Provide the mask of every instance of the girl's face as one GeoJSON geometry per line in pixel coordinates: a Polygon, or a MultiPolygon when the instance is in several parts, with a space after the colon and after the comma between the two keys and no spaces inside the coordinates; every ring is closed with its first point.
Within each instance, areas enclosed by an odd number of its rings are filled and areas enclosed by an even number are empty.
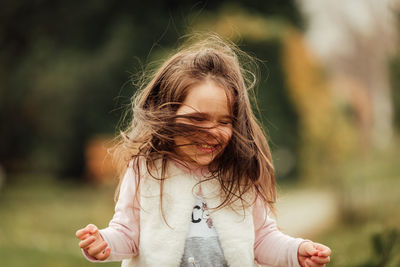
{"type": "Polygon", "coordinates": [[[224,151],[232,136],[232,115],[230,114],[229,103],[225,90],[212,81],[206,80],[190,88],[186,97],[182,104],[177,111],[177,115],[186,115],[193,116],[195,119],[178,118],[176,122],[184,123],[207,128],[213,127],[205,130],[210,134],[198,134],[194,133],[190,139],[182,136],[176,136],[174,139],[176,147],[176,152],[186,160],[194,163],[199,166],[206,166],[218,155],[224,151]]]}

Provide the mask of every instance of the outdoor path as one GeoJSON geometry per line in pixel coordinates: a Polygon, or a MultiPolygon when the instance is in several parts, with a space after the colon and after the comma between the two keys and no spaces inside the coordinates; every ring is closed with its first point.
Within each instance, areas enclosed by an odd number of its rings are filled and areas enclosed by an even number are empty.
{"type": "Polygon", "coordinates": [[[299,237],[311,239],[324,231],[329,229],[338,219],[338,206],[336,197],[332,192],[315,189],[289,189],[279,193],[278,201],[276,206],[277,210],[277,222],[281,231],[294,237],[299,237]]]}

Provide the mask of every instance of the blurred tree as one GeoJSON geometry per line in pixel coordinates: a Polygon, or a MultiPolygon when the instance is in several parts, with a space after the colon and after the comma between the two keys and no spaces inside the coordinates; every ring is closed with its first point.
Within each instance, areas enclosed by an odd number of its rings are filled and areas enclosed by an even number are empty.
{"type": "Polygon", "coordinates": [[[397,41],[395,11],[400,9],[398,1],[386,0],[379,1],[369,0],[356,0],[352,1],[340,0],[321,1],[315,0],[299,0],[300,6],[305,15],[308,24],[306,32],[306,37],[308,45],[329,71],[331,79],[336,84],[332,89],[337,97],[345,104],[352,108],[359,132],[363,135],[364,145],[381,148],[386,148],[391,145],[393,134],[393,108],[391,99],[392,93],[388,77],[389,77],[388,61],[393,55],[397,41]]]}
{"type": "MultiPolygon", "coordinates": [[[[188,15],[202,17],[208,10],[217,10],[228,1],[209,2],[197,1],[178,1],[174,0],[142,2],[124,0],[120,1],[61,1],[39,0],[35,1],[22,0],[0,2],[0,161],[8,171],[50,171],[67,176],[78,176],[82,174],[84,166],[84,146],[93,134],[104,133],[113,134],[116,124],[122,113],[120,108],[128,104],[130,97],[135,89],[125,83],[128,75],[127,70],[135,72],[142,70],[142,64],[147,64],[151,54],[156,56],[161,47],[166,48],[175,46],[177,39],[185,33],[189,24],[188,15]]],[[[267,1],[249,0],[231,2],[253,14],[275,17],[281,17],[293,24],[301,25],[300,17],[292,1],[267,1]]]]}
{"type": "Polygon", "coordinates": [[[346,160],[354,151],[359,145],[357,139],[356,131],[351,117],[336,101],[329,87],[329,81],[324,73],[322,67],[310,52],[303,39],[297,32],[291,31],[283,40],[284,52],[283,60],[286,73],[290,97],[300,117],[300,128],[299,130],[301,141],[299,149],[299,156],[302,178],[311,182],[315,182],[330,178],[338,173],[332,172],[332,169],[337,168],[341,162],[346,160]]]}
{"type": "MultiPolygon", "coordinates": [[[[397,42],[396,54],[393,58],[390,63],[390,79],[393,95],[392,99],[394,110],[394,122],[397,129],[400,129],[400,42],[397,42]]],[[[400,7],[397,11],[396,15],[397,21],[397,35],[400,36],[400,7]]]]}
{"type": "Polygon", "coordinates": [[[393,97],[392,97],[394,109],[394,122],[397,129],[400,129],[400,52],[399,50],[399,55],[393,59],[390,65],[391,87],[392,85],[393,93],[393,97]]]}

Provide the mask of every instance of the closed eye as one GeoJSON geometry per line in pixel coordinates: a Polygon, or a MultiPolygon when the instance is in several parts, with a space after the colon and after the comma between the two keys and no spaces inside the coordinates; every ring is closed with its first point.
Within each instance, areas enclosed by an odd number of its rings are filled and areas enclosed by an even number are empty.
{"type": "Polygon", "coordinates": [[[199,117],[191,117],[190,120],[195,121],[202,122],[206,120],[205,118],[199,117]]]}

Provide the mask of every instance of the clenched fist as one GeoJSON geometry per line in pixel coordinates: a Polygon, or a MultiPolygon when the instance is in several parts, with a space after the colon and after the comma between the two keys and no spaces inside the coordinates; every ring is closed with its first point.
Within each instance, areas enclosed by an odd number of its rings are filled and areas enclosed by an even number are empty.
{"type": "Polygon", "coordinates": [[[331,251],[327,246],[309,241],[304,241],[306,242],[301,243],[298,249],[298,258],[299,262],[302,267],[321,267],[325,266],[325,264],[330,262],[330,259],[331,251]]]}
{"type": "Polygon", "coordinates": [[[98,260],[103,260],[107,259],[110,255],[111,250],[100,234],[97,227],[93,224],[89,224],[84,228],[80,229],[76,232],[76,236],[81,240],[79,244],[80,247],[87,252],[87,254],[98,260]]]}

